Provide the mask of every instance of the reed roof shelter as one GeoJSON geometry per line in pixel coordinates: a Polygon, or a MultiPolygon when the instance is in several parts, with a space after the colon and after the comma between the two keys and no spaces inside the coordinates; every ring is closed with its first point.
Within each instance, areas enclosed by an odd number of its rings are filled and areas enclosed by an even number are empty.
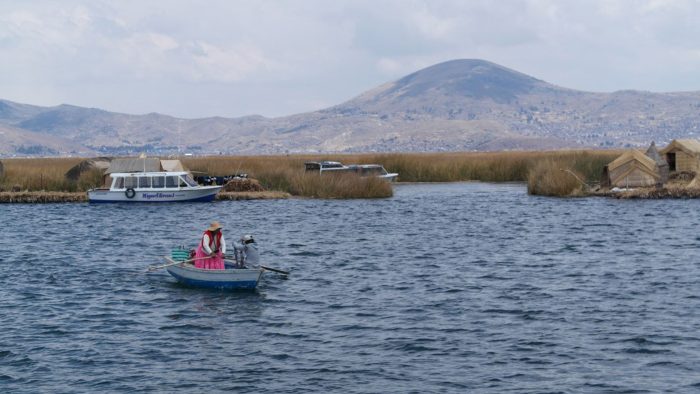
{"type": "Polygon", "coordinates": [[[104,185],[112,184],[110,174],[115,173],[155,172],[172,172],[187,171],[179,160],[162,160],[158,158],[148,158],[144,156],[136,158],[121,158],[113,159],[104,174],[104,185]]]}
{"type": "Polygon", "coordinates": [[[661,177],[656,161],[638,150],[629,150],[607,165],[608,174],[611,187],[643,187],[654,186],[661,183],[661,177]]]}
{"type": "Polygon", "coordinates": [[[671,141],[670,144],[659,152],[668,164],[669,170],[670,173],[686,171],[689,172],[697,172],[700,168],[700,141],[693,139],[679,139],[671,141]]]}
{"type": "Polygon", "coordinates": [[[660,154],[653,140],[650,145],[645,154],[649,157],[654,160],[657,166],[660,177],[661,184],[665,184],[669,178],[669,167],[668,163],[660,154]]]}
{"type": "Polygon", "coordinates": [[[65,175],[66,179],[73,181],[78,181],[82,174],[94,170],[98,170],[104,172],[109,168],[112,158],[108,157],[98,157],[83,160],[67,171],[65,175]]]}
{"type": "Polygon", "coordinates": [[[143,157],[139,158],[120,158],[112,160],[105,174],[117,173],[146,172],[158,172],[162,171],[161,166],[161,160],[158,158],[150,158],[143,157]]]}

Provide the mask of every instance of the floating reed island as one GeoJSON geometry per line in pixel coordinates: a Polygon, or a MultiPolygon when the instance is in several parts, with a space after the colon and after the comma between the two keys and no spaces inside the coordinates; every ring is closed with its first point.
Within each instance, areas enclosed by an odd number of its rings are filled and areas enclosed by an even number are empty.
{"type": "MultiPolygon", "coordinates": [[[[331,175],[320,177],[316,174],[304,172],[304,163],[308,161],[337,160],[344,162],[362,164],[380,163],[390,171],[399,173],[399,182],[446,182],[469,181],[502,182],[524,182],[530,179],[529,174],[536,164],[547,161],[563,168],[571,168],[586,179],[597,177],[602,167],[618,153],[607,151],[551,151],[547,152],[489,152],[382,154],[245,156],[182,157],[182,164],[192,172],[219,175],[246,173],[251,178],[256,179],[265,191],[284,193],[272,195],[317,198],[384,198],[393,196],[392,185],[378,179],[347,174],[340,176],[331,175]]],[[[3,159],[4,173],[0,179],[0,190],[21,192],[62,192],[83,193],[89,189],[103,185],[105,168],[96,163],[104,162],[107,158],[90,159],[93,165],[86,165],[86,160],[78,158],[38,158],[34,159],[3,159]]]]}
{"type": "Polygon", "coordinates": [[[645,152],[634,150],[625,151],[616,159],[604,167],[599,187],[591,193],[623,199],[696,198],[700,198],[700,180],[698,176],[700,172],[700,141],[693,139],[679,139],[674,140],[662,149],[658,149],[653,141],[645,152]]]}
{"type": "MultiPolygon", "coordinates": [[[[356,176],[352,174],[322,176],[304,171],[304,163],[308,161],[336,160],[360,164],[380,163],[391,172],[399,172],[399,182],[447,182],[470,181],[499,182],[527,182],[528,194],[549,196],[612,196],[620,198],[643,198],[694,197],[700,193],[694,191],[692,181],[700,165],[700,143],[695,147],[679,139],[663,150],[654,150],[659,158],[635,151],[588,150],[544,151],[361,154],[251,156],[180,157],[183,165],[192,172],[219,175],[246,173],[257,185],[250,190],[224,188],[218,199],[227,200],[300,197],[329,199],[366,198],[385,198],[393,195],[391,184],[376,178],[356,176]],[[669,165],[669,178],[663,182],[663,161],[669,165]]],[[[38,158],[34,159],[2,159],[3,173],[0,177],[0,198],[1,202],[85,201],[85,192],[91,188],[103,186],[105,168],[94,165],[86,165],[83,158],[38,158]]]]}

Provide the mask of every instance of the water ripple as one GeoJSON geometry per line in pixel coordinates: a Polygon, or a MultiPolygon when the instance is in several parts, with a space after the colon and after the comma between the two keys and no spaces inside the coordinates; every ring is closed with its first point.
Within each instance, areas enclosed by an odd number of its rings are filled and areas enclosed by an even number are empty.
{"type": "Polygon", "coordinates": [[[700,387],[700,268],[698,258],[699,232],[700,201],[623,201],[600,199],[563,200],[527,196],[522,185],[462,184],[398,185],[393,199],[346,201],[234,201],[205,204],[125,205],[99,206],[73,204],[0,206],[0,268],[0,391],[18,393],[51,392],[277,392],[409,393],[440,392],[616,392],[697,392],[700,387]],[[223,221],[230,240],[249,232],[257,237],[268,265],[293,271],[288,280],[268,273],[255,293],[226,293],[181,287],[166,272],[144,273],[175,245],[192,245],[211,219],[223,221]]]}

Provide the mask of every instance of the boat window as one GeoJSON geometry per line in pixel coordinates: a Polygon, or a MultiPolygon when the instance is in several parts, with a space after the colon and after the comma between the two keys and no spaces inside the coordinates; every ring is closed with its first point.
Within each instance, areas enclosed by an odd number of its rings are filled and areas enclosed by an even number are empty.
{"type": "Polygon", "coordinates": [[[312,162],[308,162],[306,163],[305,164],[305,170],[308,171],[319,171],[321,167],[322,166],[318,163],[312,162]]]}
{"type": "Polygon", "coordinates": [[[139,188],[150,188],[151,186],[151,177],[145,176],[143,176],[138,178],[139,180],[138,182],[139,188]]]}
{"type": "Polygon", "coordinates": [[[367,167],[363,169],[363,175],[384,175],[386,172],[380,167],[367,167]]]}
{"type": "Polygon", "coordinates": [[[152,187],[155,188],[163,188],[165,185],[165,177],[163,176],[154,176],[152,179],[152,187]]]}
{"type": "Polygon", "coordinates": [[[194,181],[190,175],[185,175],[181,178],[186,182],[186,184],[193,187],[198,186],[197,182],[194,181]]]}
{"type": "Polygon", "coordinates": [[[341,168],[345,167],[340,163],[336,162],[329,162],[327,163],[322,163],[322,168],[326,169],[331,168],[341,168]]]}
{"type": "Polygon", "coordinates": [[[116,178],[115,178],[113,185],[113,188],[116,189],[124,189],[124,178],[120,177],[116,178]]]}
{"type": "Polygon", "coordinates": [[[134,188],[138,187],[137,178],[135,177],[129,177],[124,179],[124,184],[125,188],[134,188]]]}
{"type": "Polygon", "coordinates": [[[177,177],[175,176],[166,176],[166,187],[169,188],[175,188],[178,186],[177,177]]]}

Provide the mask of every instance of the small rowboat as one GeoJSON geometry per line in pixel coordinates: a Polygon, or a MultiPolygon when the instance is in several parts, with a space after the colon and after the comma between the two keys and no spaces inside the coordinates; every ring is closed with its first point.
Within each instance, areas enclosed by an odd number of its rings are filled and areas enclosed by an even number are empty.
{"type": "Polygon", "coordinates": [[[253,269],[249,268],[235,268],[227,263],[224,270],[212,270],[195,268],[191,263],[184,262],[179,264],[171,259],[166,257],[169,262],[174,264],[165,267],[170,274],[179,282],[185,285],[194,287],[218,289],[255,289],[264,271],[260,268],[253,269]]]}

